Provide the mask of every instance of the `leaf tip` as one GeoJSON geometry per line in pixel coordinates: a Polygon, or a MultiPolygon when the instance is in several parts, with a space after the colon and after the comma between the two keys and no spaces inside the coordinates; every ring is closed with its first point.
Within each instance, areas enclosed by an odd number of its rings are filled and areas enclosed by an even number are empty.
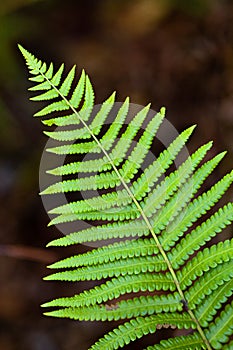
{"type": "Polygon", "coordinates": [[[17,45],[20,51],[24,50],[23,49],[22,45],[18,43],[17,45]]]}
{"type": "Polygon", "coordinates": [[[18,48],[22,54],[25,59],[25,60],[29,60],[28,59],[30,55],[30,53],[20,44],[16,45],[18,46],[18,48]]]}
{"type": "Polygon", "coordinates": [[[50,276],[46,276],[42,278],[44,279],[42,280],[48,281],[46,280],[50,280],[50,276]]]}
{"type": "Polygon", "coordinates": [[[47,243],[46,247],[56,246],[53,244],[53,241],[49,241],[51,242],[47,243]]]}
{"type": "Polygon", "coordinates": [[[50,316],[48,317],[54,316],[52,312],[46,312],[42,314],[45,316],[50,316]]]}
{"type": "Polygon", "coordinates": [[[40,197],[41,196],[45,194],[46,194],[46,190],[42,190],[44,191],[39,192],[40,197]]]}
{"type": "Polygon", "coordinates": [[[21,44],[17,44],[18,48],[21,52],[24,56],[26,50],[25,50],[21,44]]]}
{"type": "Polygon", "coordinates": [[[166,112],[166,108],[164,106],[160,108],[160,114],[163,116],[165,116],[166,112]]]}

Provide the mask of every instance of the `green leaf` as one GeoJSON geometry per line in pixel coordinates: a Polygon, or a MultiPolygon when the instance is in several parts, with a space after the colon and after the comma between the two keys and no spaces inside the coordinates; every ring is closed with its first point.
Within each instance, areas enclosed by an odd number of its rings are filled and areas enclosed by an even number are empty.
{"type": "Polygon", "coordinates": [[[44,107],[34,115],[46,118],[41,122],[49,127],[55,125],[58,129],[45,131],[46,135],[56,141],[55,146],[46,150],[63,159],[69,156],[61,166],[47,170],[51,175],[62,177],[43,190],[41,194],[70,193],[74,199],[66,198],[48,213],[55,215],[49,225],[62,223],[67,229],[66,235],[51,242],[47,246],[66,246],[98,241],[98,247],[53,263],[49,268],[62,269],[44,278],[48,280],[63,281],[101,281],[87,290],[84,283],[84,290],[75,295],[51,300],[42,306],[56,308],[45,315],[82,320],[125,320],[93,345],[90,349],[108,350],[121,348],[133,341],[162,328],[177,328],[181,330],[179,334],[173,333],[174,338],[162,339],[159,344],[150,345],[146,350],[203,349],[209,350],[218,349],[230,350],[232,346],[233,282],[233,239],[225,239],[230,233],[229,227],[225,237],[220,233],[233,222],[233,203],[218,204],[217,208],[210,211],[220,200],[233,181],[233,170],[213,185],[208,178],[208,190],[202,190],[202,185],[225,155],[224,151],[206,162],[204,158],[213,142],[206,143],[186,158],[184,148],[195,126],[186,129],[179,135],[152,161],[149,155],[154,149],[156,134],[165,116],[165,108],[153,114],[149,105],[135,113],[127,97],[120,107],[115,105],[115,92],[96,111],[94,90],[87,74],[83,71],[75,84],[75,66],[64,76],[64,63],[54,73],[53,64],[47,65],[19,45],[31,75],[29,79],[35,84],[28,90],[37,92],[30,100],[46,102],[44,107]],[[79,220],[87,221],[87,229],[79,230],[79,220]],[[68,222],[72,222],[78,228],[70,234],[68,222]],[[217,245],[211,240],[217,235],[217,245]]]}

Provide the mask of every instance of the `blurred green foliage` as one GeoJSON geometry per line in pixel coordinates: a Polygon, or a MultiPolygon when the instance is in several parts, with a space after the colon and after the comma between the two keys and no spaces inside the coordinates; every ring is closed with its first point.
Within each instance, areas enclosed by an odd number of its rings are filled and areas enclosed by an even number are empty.
{"type": "Polygon", "coordinates": [[[8,0],[4,1],[1,1],[0,6],[0,16],[8,14],[21,8],[28,5],[32,5],[32,4],[43,0],[8,0]]]}
{"type": "Polygon", "coordinates": [[[212,6],[213,0],[169,0],[169,5],[175,9],[180,10],[194,16],[197,15],[205,15],[209,8],[212,6]]]}

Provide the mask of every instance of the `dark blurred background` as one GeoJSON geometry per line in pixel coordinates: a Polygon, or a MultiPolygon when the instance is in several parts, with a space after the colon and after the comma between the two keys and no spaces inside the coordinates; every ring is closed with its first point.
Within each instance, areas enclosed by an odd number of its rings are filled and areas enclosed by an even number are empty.
{"type": "MultiPolygon", "coordinates": [[[[86,323],[52,319],[42,317],[41,303],[57,296],[72,294],[80,289],[79,285],[66,286],[40,280],[47,272],[45,267],[49,262],[69,254],[61,250],[44,249],[47,242],[59,235],[55,228],[46,228],[48,219],[38,195],[38,170],[40,158],[46,139],[42,134],[42,127],[38,119],[33,119],[32,115],[38,107],[29,101],[27,71],[16,44],[20,43],[38,57],[48,62],[52,60],[59,65],[63,61],[70,65],[76,63],[80,69],[84,67],[91,77],[96,91],[96,102],[101,103],[113,90],[117,90],[117,100],[121,101],[129,94],[132,102],[144,105],[152,101],[152,108],[157,110],[163,105],[167,107],[167,117],[179,131],[196,122],[198,127],[190,144],[190,150],[210,140],[214,140],[213,154],[225,149],[229,151],[223,163],[215,173],[213,180],[230,169],[232,165],[233,143],[233,2],[213,0],[145,0],[123,1],[105,0],[93,1],[65,0],[1,0],[0,5],[0,172],[0,198],[1,202],[0,227],[0,350],[86,350],[106,329],[110,329],[112,325],[97,323],[86,323]]],[[[140,341],[125,349],[142,349],[144,345],[153,344],[153,337],[148,337],[145,342],[140,341]]]]}

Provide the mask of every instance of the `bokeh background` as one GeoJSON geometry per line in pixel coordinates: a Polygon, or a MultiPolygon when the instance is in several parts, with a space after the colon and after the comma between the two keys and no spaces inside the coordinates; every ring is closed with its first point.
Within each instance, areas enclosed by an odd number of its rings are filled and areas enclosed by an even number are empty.
{"type": "MultiPolygon", "coordinates": [[[[144,105],[151,101],[153,110],[157,110],[163,105],[167,107],[167,117],[179,131],[197,122],[198,128],[190,143],[190,151],[213,138],[214,142],[213,154],[226,149],[230,152],[212,177],[212,182],[232,167],[233,143],[233,1],[215,0],[101,0],[97,1],[85,0],[1,0],[0,5],[0,197],[1,202],[0,221],[0,350],[86,350],[106,329],[110,329],[112,325],[97,323],[86,323],[44,318],[39,305],[43,302],[55,297],[80,291],[81,286],[74,284],[68,286],[40,280],[47,274],[45,266],[55,259],[68,255],[70,251],[44,249],[47,242],[59,235],[55,228],[46,228],[48,219],[38,195],[38,172],[40,157],[46,140],[39,120],[31,117],[37,108],[36,104],[29,102],[27,72],[17,47],[17,42],[45,61],[67,62],[67,66],[76,63],[80,69],[84,67],[91,77],[96,91],[96,102],[101,103],[113,90],[117,90],[117,100],[122,101],[127,95],[131,96],[131,102],[144,105]]],[[[149,336],[146,341],[139,341],[125,349],[141,349],[155,340],[149,336]]],[[[231,198],[232,191],[225,196],[231,198]]],[[[162,330],[157,337],[163,336],[162,330]]]]}

